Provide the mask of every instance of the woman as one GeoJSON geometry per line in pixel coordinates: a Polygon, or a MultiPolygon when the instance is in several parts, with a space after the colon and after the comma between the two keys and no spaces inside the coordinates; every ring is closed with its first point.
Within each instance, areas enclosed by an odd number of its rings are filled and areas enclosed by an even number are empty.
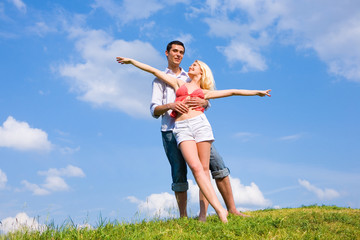
{"type": "MultiPolygon", "coordinates": [[[[205,208],[201,205],[201,209],[207,209],[208,200],[215,210],[222,222],[227,222],[227,217],[228,213],[226,209],[222,207],[210,182],[209,167],[210,152],[211,144],[214,139],[211,127],[204,113],[204,108],[190,109],[187,113],[179,114],[173,111],[172,115],[175,119],[175,127],[173,132],[177,141],[178,146],[191,170],[200,189],[200,202],[205,204],[205,208]]],[[[140,69],[151,73],[175,89],[176,93],[176,101],[183,101],[188,98],[194,96],[206,99],[210,99],[226,97],[234,95],[251,96],[255,95],[262,96],[269,95],[270,90],[263,91],[253,90],[240,90],[236,89],[228,90],[214,90],[214,81],[212,73],[209,67],[204,63],[200,61],[195,61],[189,68],[188,74],[191,80],[188,84],[180,80],[172,77],[157,69],[145,64],[129,58],[117,57],[118,62],[124,64],[132,64],[140,69]]]]}

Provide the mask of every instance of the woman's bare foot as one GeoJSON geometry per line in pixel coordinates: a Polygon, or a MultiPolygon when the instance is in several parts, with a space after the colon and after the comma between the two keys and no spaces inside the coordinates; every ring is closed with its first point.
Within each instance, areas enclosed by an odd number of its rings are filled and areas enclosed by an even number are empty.
{"type": "Polygon", "coordinates": [[[225,223],[226,223],[229,221],[227,220],[228,212],[225,208],[221,208],[223,209],[219,210],[219,212],[217,212],[217,214],[222,222],[225,223]]]}

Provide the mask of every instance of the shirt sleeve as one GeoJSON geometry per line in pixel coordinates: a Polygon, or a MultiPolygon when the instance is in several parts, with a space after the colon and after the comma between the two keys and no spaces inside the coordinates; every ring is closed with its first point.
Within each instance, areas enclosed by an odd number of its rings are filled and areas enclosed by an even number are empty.
{"type": "Polygon", "coordinates": [[[206,110],[208,110],[211,106],[210,100],[208,100],[208,104],[205,109],[206,110]]]}
{"type": "Polygon", "coordinates": [[[164,84],[158,79],[156,77],[153,81],[152,86],[152,97],[151,101],[150,108],[151,115],[155,118],[159,118],[161,116],[156,116],[154,113],[156,107],[162,105],[163,105],[164,92],[165,88],[164,84]]]}

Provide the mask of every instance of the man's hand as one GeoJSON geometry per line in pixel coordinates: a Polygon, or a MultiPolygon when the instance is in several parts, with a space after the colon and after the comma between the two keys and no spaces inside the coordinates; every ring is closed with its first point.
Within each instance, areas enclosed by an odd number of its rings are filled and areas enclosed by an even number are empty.
{"type": "Polygon", "coordinates": [[[204,99],[197,97],[192,97],[187,99],[183,102],[190,108],[195,108],[193,109],[204,107],[202,108],[206,108],[208,105],[208,101],[204,99]]]}
{"type": "Polygon", "coordinates": [[[189,110],[188,106],[182,102],[172,102],[174,103],[170,103],[162,105],[157,106],[154,110],[154,115],[156,116],[160,116],[164,114],[166,112],[170,110],[172,110],[176,111],[181,114],[187,113],[189,110]]]}
{"type": "Polygon", "coordinates": [[[171,109],[174,110],[180,114],[183,114],[188,112],[189,111],[189,107],[183,102],[175,102],[171,104],[171,109]]]}

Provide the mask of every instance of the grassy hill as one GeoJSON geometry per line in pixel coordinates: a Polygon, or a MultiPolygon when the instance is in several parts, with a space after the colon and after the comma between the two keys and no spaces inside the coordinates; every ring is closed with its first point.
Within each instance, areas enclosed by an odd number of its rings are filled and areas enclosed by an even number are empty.
{"type": "Polygon", "coordinates": [[[324,206],[311,206],[307,207],[282,209],[271,209],[249,212],[247,214],[253,216],[250,218],[244,218],[233,216],[229,216],[229,224],[223,224],[218,220],[217,216],[210,216],[205,224],[194,219],[183,219],[155,220],[133,224],[108,222],[100,223],[95,229],[77,229],[76,226],[69,225],[55,228],[50,226],[44,232],[33,232],[27,231],[13,233],[9,233],[0,237],[0,239],[179,239],[183,240],[188,239],[292,239],[325,239],[327,240],[338,239],[344,240],[349,239],[360,239],[360,209],[355,209],[324,206]]]}

